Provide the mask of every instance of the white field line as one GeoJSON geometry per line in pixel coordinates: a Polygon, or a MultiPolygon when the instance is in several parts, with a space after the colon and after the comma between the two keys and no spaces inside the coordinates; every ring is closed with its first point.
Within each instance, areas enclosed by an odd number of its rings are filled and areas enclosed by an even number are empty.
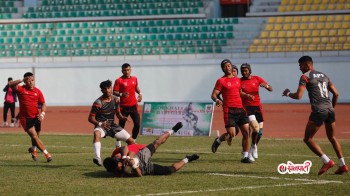
{"type": "Polygon", "coordinates": [[[257,176],[237,175],[222,174],[216,173],[209,173],[209,175],[218,175],[232,177],[256,178],[261,178],[277,180],[285,180],[300,181],[304,181],[301,183],[290,183],[284,184],[266,185],[250,186],[246,186],[230,188],[211,189],[201,190],[196,190],[182,191],[174,192],[154,193],[147,194],[145,195],[150,196],[169,195],[190,194],[199,193],[204,194],[210,192],[219,192],[236,190],[251,189],[271,188],[276,187],[287,187],[291,186],[310,185],[319,184],[340,183],[344,183],[341,181],[332,181],[320,180],[300,179],[283,178],[275,177],[265,177],[257,176]]]}

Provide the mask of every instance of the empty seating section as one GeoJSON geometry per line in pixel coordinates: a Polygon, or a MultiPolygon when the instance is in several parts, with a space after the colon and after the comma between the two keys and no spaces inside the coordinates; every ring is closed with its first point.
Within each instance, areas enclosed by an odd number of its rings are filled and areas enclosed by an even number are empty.
{"type": "Polygon", "coordinates": [[[275,52],[298,51],[312,51],[343,50],[350,50],[350,16],[348,13],[343,15],[315,15],[303,16],[269,17],[264,31],[263,30],[258,38],[254,39],[252,44],[249,49],[250,52],[275,52]]]}
{"type": "Polygon", "coordinates": [[[49,18],[72,17],[88,17],[111,16],[128,16],[151,15],[185,14],[199,14],[203,8],[203,0],[195,0],[189,1],[185,0],[173,1],[158,1],[148,0],[138,1],[108,0],[43,0],[41,6],[36,8],[32,7],[28,9],[27,13],[22,14],[24,18],[49,18]]]}
{"type": "Polygon", "coordinates": [[[350,0],[281,0],[281,4],[278,8],[279,13],[280,12],[309,11],[314,11],[335,10],[349,10],[350,8],[350,0]]]}
{"type": "Polygon", "coordinates": [[[180,19],[158,20],[112,21],[90,22],[71,22],[49,23],[0,24],[0,48],[3,49],[0,56],[4,57],[11,56],[51,56],[92,55],[121,55],[178,54],[221,52],[221,47],[227,45],[227,41],[233,38],[234,25],[238,24],[238,18],[219,18],[217,19],[180,19]]]}
{"type": "Polygon", "coordinates": [[[1,0],[0,3],[0,19],[11,19],[12,17],[12,13],[18,13],[18,9],[15,5],[15,1],[7,0],[5,1],[1,0]]]}

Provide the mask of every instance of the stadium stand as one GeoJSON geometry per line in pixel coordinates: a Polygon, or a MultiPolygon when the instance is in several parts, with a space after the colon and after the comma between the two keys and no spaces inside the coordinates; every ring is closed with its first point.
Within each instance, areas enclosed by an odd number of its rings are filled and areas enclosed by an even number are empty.
{"type": "Polygon", "coordinates": [[[187,1],[181,0],[42,0],[37,7],[24,7],[22,2],[1,0],[0,19],[0,58],[15,57],[35,57],[110,56],[139,55],[163,55],[225,53],[273,53],[286,52],[350,50],[349,40],[350,28],[350,0],[254,0],[247,17],[235,18],[210,18],[206,16],[208,1],[200,0],[187,1]],[[327,3],[333,10],[325,10],[323,5],[327,3]]]}

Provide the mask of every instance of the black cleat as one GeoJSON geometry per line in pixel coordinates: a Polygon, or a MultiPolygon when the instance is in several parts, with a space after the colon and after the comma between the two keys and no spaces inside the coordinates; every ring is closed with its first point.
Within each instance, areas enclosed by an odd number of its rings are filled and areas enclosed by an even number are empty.
{"type": "Polygon", "coordinates": [[[241,159],[241,163],[252,163],[254,162],[250,159],[248,158],[250,157],[245,157],[241,159]]]}
{"type": "Polygon", "coordinates": [[[200,158],[199,157],[197,154],[193,154],[191,155],[187,155],[186,158],[187,158],[189,162],[191,162],[200,158]]]}
{"type": "Polygon", "coordinates": [[[216,140],[219,138],[215,138],[215,139],[212,145],[211,149],[213,153],[215,153],[220,145],[220,143],[216,140]]]}
{"type": "Polygon", "coordinates": [[[182,122],[177,122],[179,123],[176,123],[175,127],[174,125],[172,129],[176,134],[177,131],[183,127],[183,126],[182,122]]]}

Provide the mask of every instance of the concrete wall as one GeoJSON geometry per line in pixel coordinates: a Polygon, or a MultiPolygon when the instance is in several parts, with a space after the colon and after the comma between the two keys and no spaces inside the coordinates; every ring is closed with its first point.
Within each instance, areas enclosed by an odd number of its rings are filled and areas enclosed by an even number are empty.
{"type": "MultiPolygon", "coordinates": [[[[114,80],[121,75],[121,64],[124,62],[97,62],[93,63],[83,63],[25,64],[17,65],[13,64],[1,65],[0,70],[0,81],[2,81],[2,89],[5,85],[9,76],[15,79],[21,79],[26,71],[33,71],[36,76],[36,85],[43,91],[47,104],[52,106],[89,105],[101,94],[99,87],[99,83],[104,80],[110,79],[114,84],[114,80]]],[[[188,61],[163,61],[155,62],[128,61],[132,66],[132,75],[138,76],[140,89],[143,93],[143,101],[171,101],[175,102],[190,101],[211,101],[210,96],[217,79],[223,75],[219,64],[222,59],[208,60],[188,61]]],[[[277,61],[275,62],[271,61],[267,62],[257,59],[238,59],[234,64],[239,65],[245,62],[251,63],[252,67],[253,75],[258,75],[264,78],[275,89],[271,93],[263,89],[260,90],[263,103],[285,103],[308,102],[307,92],[301,101],[292,100],[281,96],[284,89],[289,88],[292,92],[296,91],[301,73],[298,66],[296,58],[289,62],[277,61]]],[[[349,88],[350,80],[348,76],[350,72],[350,66],[348,62],[318,62],[314,59],[315,68],[325,73],[330,77],[340,93],[340,102],[350,102],[350,93],[349,88]]],[[[0,96],[4,98],[4,92],[0,92],[0,96]]]]}

